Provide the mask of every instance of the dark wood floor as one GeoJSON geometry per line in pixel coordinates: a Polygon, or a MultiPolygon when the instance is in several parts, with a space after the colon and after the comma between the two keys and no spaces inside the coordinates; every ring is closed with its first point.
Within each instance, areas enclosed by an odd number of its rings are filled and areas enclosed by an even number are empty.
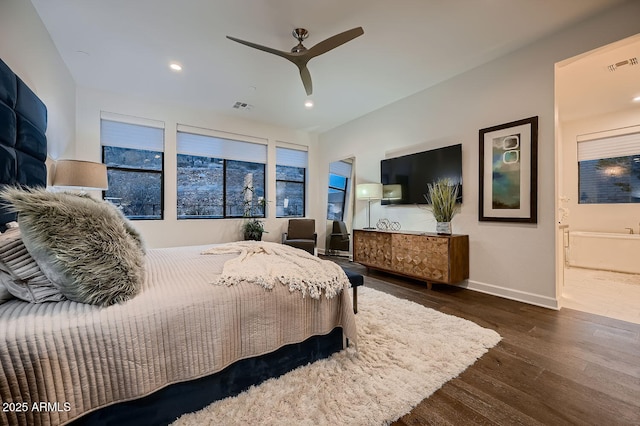
{"type": "Polygon", "coordinates": [[[365,275],[365,285],[446,313],[467,319],[498,332],[503,340],[458,377],[452,380],[393,425],[468,425],[472,424],[525,425],[640,425],[640,325],[567,309],[555,311],[447,285],[434,285],[433,290],[427,290],[425,284],[366,269],[345,259],[332,257],[331,259],[365,275]]]}

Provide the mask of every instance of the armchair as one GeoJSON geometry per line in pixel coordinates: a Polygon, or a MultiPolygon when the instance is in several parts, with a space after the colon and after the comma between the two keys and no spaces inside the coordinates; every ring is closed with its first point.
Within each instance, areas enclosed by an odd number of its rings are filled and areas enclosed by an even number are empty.
{"type": "Polygon", "coordinates": [[[282,244],[289,245],[306,251],[315,256],[315,249],[317,242],[317,234],[315,231],[315,219],[289,219],[287,232],[283,233],[282,238],[282,244]]]}
{"type": "Polygon", "coordinates": [[[350,235],[347,231],[346,226],[344,222],[335,220],[332,226],[332,233],[330,234],[329,247],[329,252],[340,251],[349,251],[350,247],[350,235]]]}

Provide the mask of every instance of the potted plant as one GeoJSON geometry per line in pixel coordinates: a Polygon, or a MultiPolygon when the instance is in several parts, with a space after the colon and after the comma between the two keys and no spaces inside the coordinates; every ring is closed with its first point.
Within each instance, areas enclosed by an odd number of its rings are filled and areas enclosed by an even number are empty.
{"type": "Polygon", "coordinates": [[[244,240],[251,240],[260,241],[262,238],[262,234],[266,232],[264,228],[264,222],[256,217],[260,213],[265,213],[266,200],[262,197],[260,197],[254,202],[253,197],[254,187],[249,185],[243,188],[243,217],[248,218],[242,225],[244,240]]]}
{"type": "Polygon", "coordinates": [[[260,241],[262,238],[262,234],[267,231],[264,230],[264,223],[256,218],[252,218],[245,222],[242,227],[244,235],[244,240],[251,240],[260,241]]]}
{"type": "Polygon", "coordinates": [[[436,232],[439,234],[451,234],[451,222],[454,216],[459,212],[460,206],[457,202],[459,189],[459,185],[447,178],[444,178],[428,184],[428,194],[423,194],[429,206],[426,208],[432,212],[436,221],[436,232]]]}

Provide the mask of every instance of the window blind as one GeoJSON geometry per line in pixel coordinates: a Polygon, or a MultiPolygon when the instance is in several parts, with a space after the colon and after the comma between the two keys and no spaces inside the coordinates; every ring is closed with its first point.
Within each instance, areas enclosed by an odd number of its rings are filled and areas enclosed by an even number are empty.
{"type": "Polygon", "coordinates": [[[609,137],[597,139],[578,141],[577,145],[578,153],[578,161],[584,161],[608,158],[622,157],[640,154],[640,133],[629,134],[609,137]]]}
{"type": "Polygon", "coordinates": [[[350,179],[351,175],[352,165],[349,163],[342,161],[335,161],[330,164],[330,168],[329,172],[332,174],[345,177],[350,179]]]}
{"type": "Polygon", "coordinates": [[[213,158],[260,163],[266,164],[267,158],[267,145],[259,143],[241,141],[178,131],[177,136],[177,154],[201,156],[213,158]]]}
{"type": "Polygon", "coordinates": [[[276,165],[306,168],[308,164],[308,156],[307,151],[305,151],[280,147],[276,147],[276,165]]]}
{"type": "Polygon", "coordinates": [[[145,125],[134,124],[101,119],[100,137],[102,146],[107,146],[164,152],[164,128],[152,127],[145,125]]]}

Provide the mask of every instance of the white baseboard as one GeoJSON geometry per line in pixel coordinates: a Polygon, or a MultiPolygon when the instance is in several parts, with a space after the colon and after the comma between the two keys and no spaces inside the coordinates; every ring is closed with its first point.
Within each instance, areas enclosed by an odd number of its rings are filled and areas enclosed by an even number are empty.
{"type": "MultiPolygon", "coordinates": [[[[467,289],[500,297],[525,303],[550,309],[556,310],[560,310],[560,305],[557,299],[517,290],[506,288],[476,281],[468,280],[466,284],[456,285],[467,289]]],[[[326,250],[318,248],[318,254],[324,254],[326,250]]]]}
{"type": "Polygon", "coordinates": [[[468,283],[460,286],[468,289],[509,299],[559,311],[560,307],[557,299],[551,297],[543,296],[527,292],[502,287],[476,281],[468,280],[468,283]]]}

